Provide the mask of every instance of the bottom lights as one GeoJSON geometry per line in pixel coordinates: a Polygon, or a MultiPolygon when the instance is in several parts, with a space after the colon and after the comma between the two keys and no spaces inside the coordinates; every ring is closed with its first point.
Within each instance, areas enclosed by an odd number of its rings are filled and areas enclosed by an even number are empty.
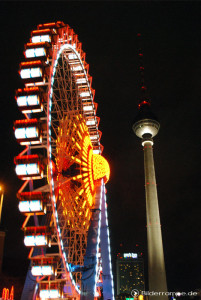
{"type": "Polygon", "coordinates": [[[43,211],[43,206],[42,201],[38,200],[33,200],[29,201],[23,201],[19,202],[19,208],[20,212],[39,212],[43,211]]]}
{"type": "Polygon", "coordinates": [[[51,299],[58,298],[62,298],[60,291],[56,289],[45,290],[41,289],[40,292],[40,298],[43,299],[51,299]]]}
{"type": "Polygon", "coordinates": [[[31,271],[32,275],[35,276],[50,276],[55,274],[55,271],[53,266],[47,265],[43,265],[45,266],[32,266],[31,271]]]}
{"type": "Polygon", "coordinates": [[[24,242],[25,246],[44,246],[48,245],[47,237],[43,235],[38,235],[36,236],[25,236],[24,238],[24,242]]]}
{"type": "Polygon", "coordinates": [[[19,175],[28,175],[39,174],[39,168],[37,163],[33,163],[31,164],[22,164],[16,165],[16,174],[19,175]]]}

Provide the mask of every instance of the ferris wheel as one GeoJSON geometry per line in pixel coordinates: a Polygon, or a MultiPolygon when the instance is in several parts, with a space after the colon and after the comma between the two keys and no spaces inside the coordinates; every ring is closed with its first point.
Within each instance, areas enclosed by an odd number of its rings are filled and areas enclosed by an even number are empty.
{"type": "Polygon", "coordinates": [[[89,74],[89,67],[85,60],[85,54],[82,49],[82,45],[73,30],[62,22],[51,23],[38,25],[37,29],[31,32],[30,42],[25,45],[24,55],[26,60],[21,63],[19,73],[25,86],[16,91],[16,99],[18,107],[26,118],[14,122],[15,138],[25,148],[14,160],[16,167],[16,174],[23,183],[17,195],[19,202],[19,209],[26,217],[22,227],[24,231],[24,243],[29,249],[30,269],[27,275],[21,299],[84,299],[88,300],[101,298],[106,299],[114,299],[113,278],[112,272],[105,185],[109,178],[110,173],[109,164],[101,154],[103,149],[100,143],[101,133],[98,129],[99,119],[96,115],[97,105],[94,101],[95,92],[92,88],[92,79],[89,74]]]}

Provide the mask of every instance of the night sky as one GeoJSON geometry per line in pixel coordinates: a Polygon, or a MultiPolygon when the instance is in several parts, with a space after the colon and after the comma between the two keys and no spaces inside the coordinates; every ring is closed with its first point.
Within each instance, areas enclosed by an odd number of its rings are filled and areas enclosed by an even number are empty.
{"type": "Polygon", "coordinates": [[[16,263],[26,259],[28,252],[23,243],[23,234],[20,229],[24,218],[19,212],[15,195],[21,184],[15,175],[13,159],[22,149],[15,140],[12,127],[14,120],[23,118],[17,108],[14,97],[16,89],[23,86],[18,73],[19,64],[23,59],[23,46],[29,39],[31,30],[36,29],[37,24],[60,20],[72,27],[82,43],[93,79],[92,86],[96,90],[95,101],[99,103],[97,115],[101,118],[100,129],[103,133],[101,142],[104,146],[103,154],[109,161],[111,168],[111,179],[107,185],[107,193],[113,262],[114,267],[116,254],[121,251],[133,252],[137,250],[143,252],[146,262],[146,221],[143,158],[143,153],[140,139],[136,137],[132,131],[132,122],[137,112],[137,104],[139,96],[139,79],[137,49],[137,33],[141,32],[143,39],[145,80],[151,100],[153,110],[160,120],[161,128],[154,140],[154,154],[166,266],[168,287],[169,291],[190,291],[201,287],[201,205],[200,192],[201,182],[200,178],[201,162],[200,158],[201,138],[200,120],[201,108],[201,3],[197,2],[86,2],[34,2],[0,2],[0,57],[1,61],[0,118],[0,181],[4,185],[5,193],[2,222],[7,231],[5,250],[5,259],[16,263]]]}

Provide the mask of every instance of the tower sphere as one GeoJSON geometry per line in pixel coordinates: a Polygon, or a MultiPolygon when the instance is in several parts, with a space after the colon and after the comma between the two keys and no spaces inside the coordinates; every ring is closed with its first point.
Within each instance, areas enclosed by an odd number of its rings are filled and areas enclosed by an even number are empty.
{"type": "Polygon", "coordinates": [[[144,135],[151,135],[151,137],[152,137],[156,136],[159,130],[160,126],[160,125],[157,119],[150,109],[150,104],[147,103],[140,106],[139,111],[137,115],[134,120],[134,123],[132,127],[134,132],[139,138],[143,138],[144,135]]]}
{"type": "Polygon", "coordinates": [[[159,122],[155,120],[151,119],[143,119],[133,124],[133,128],[132,126],[134,133],[140,138],[144,138],[142,137],[146,134],[152,135],[150,136],[152,137],[156,136],[159,130],[160,126],[159,122]]]}

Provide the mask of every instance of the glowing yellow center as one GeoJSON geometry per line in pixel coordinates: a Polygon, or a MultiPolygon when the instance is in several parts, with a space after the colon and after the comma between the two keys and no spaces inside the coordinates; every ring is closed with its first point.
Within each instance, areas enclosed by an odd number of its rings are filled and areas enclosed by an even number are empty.
{"type": "MultiPolygon", "coordinates": [[[[60,121],[60,125],[58,129],[58,134],[56,142],[56,154],[55,169],[56,179],[60,186],[60,196],[65,216],[68,214],[69,221],[75,226],[74,222],[75,218],[74,212],[77,211],[78,218],[85,212],[93,206],[95,199],[96,184],[98,180],[103,179],[105,183],[109,180],[110,172],[109,164],[103,156],[93,153],[93,148],[87,126],[85,120],[81,114],[69,114],[66,118],[60,121]]],[[[87,215],[88,221],[90,220],[90,215],[87,215]]]]}
{"type": "Polygon", "coordinates": [[[104,178],[105,183],[108,182],[110,175],[110,168],[108,163],[106,159],[102,156],[97,154],[93,154],[93,174],[94,180],[98,180],[102,178],[104,178]]]}

